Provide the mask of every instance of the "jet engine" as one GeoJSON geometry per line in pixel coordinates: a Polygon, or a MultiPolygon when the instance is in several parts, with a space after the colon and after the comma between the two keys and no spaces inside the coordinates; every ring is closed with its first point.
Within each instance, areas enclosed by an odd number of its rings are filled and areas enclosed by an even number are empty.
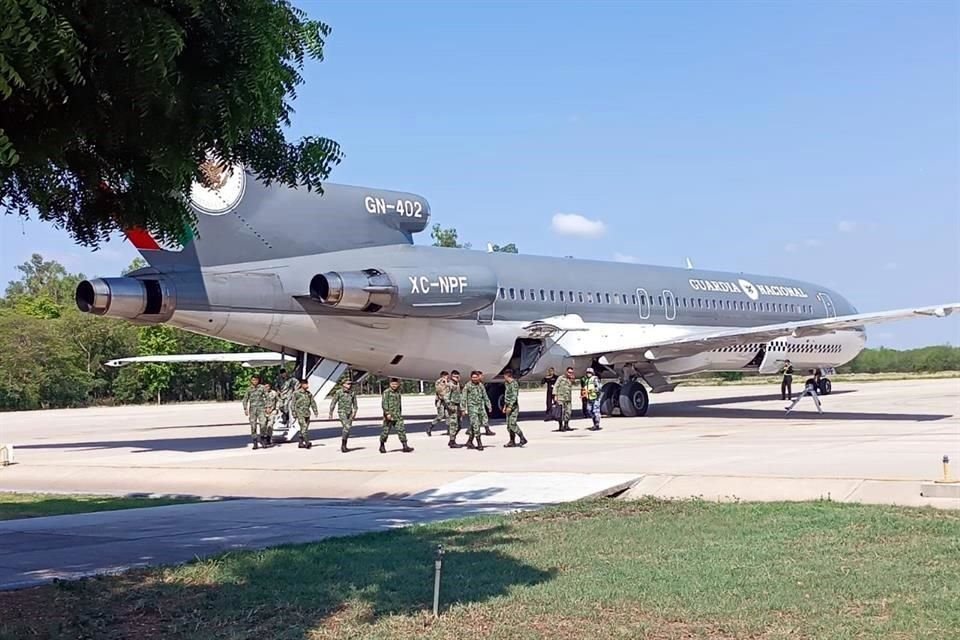
{"type": "Polygon", "coordinates": [[[310,282],[310,296],[327,306],[346,311],[356,311],[394,316],[431,317],[446,318],[475,313],[493,304],[497,296],[498,286],[495,274],[487,268],[474,266],[466,267],[453,266],[438,268],[398,268],[383,270],[373,268],[360,271],[328,272],[315,275],[310,282]]]}
{"type": "Polygon", "coordinates": [[[76,304],[80,311],[97,315],[149,322],[162,322],[170,318],[176,306],[175,288],[167,279],[143,279],[128,277],[116,277],[114,278],[100,278],[82,281],[77,287],[75,295],[76,304]]]}

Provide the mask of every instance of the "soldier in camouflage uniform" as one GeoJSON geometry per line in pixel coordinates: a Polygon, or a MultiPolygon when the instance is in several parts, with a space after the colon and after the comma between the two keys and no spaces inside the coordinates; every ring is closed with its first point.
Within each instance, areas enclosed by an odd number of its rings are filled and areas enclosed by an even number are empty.
{"type": "Polygon", "coordinates": [[[460,383],[460,376],[459,371],[455,370],[451,373],[450,381],[447,386],[447,393],[445,399],[449,441],[448,446],[451,448],[458,448],[456,441],[456,437],[460,430],[460,426],[463,408],[462,403],[462,398],[463,390],[460,383]]]}
{"type": "Polygon", "coordinates": [[[469,436],[466,446],[470,449],[475,449],[480,451],[484,449],[481,438],[481,432],[484,422],[484,415],[487,411],[489,400],[485,393],[485,389],[480,380],[480,374],[477,370],[470,373],[470,382],[464,387],[462,402],[466,409],[469,421],[469,436]],[[476,445],[473,444],[476,439],[476,445]]]}
{"type": "Polygon", "coordinates": [[[289,375],[285,369],[281,369],[280,375],[278,379],[275,387],[279,393],[279,408],[282,422],[286,426],[290,425],[291,408],[290,404],[292,400],[293,395],[299,386],[299,383],[297,379],[289,375]]]}
{"type": "Polygon", "coordinates": [[[569,426],[571,415],[572,391],[574,379],[575,381],[573,368],[567,368],[565,376],[559,378],[554,386],[554,400],[561,408],[561,414],[559,431],[563,432],[572,430],[569,426]]]}
{"type": "Polygon", "coordinates": [[[263,384],[265,395],[264,420],[261,433],[265,442],[265,446],[272,446],[273,427],[275,422],[279,399],[279,394],[268,381],[263,384]]]}
{"type": "Polygon", "coordinates": [[[300,381],[300,388],[294,392],[291,403],[292,413],[298,424],[300,432],[300,441],[297,448],[311,449],[312,445],[309,439],[309,429],[311,414],[318,415],[318,409],[312,393],[310,392],[308,380],[304,379],[300,381]]]}
{"type": "Polygon", "coordinates": [[[519,407],[518,401],[519,391],[519,383],[514,379],[513,372],[510,368],[504,371],[505,386],[504,401],[504,411],[506,418],[506,423],[509,434],[509,442],[504,446],[509,448],[518,446],[515,438],[519,437],[519,446],[524,446],[528,442],[518,425],[519,407]]]}
{"type": "Polygon", "coordinates": [[[266,402],[264,391],[260,384],[260,380],[258,376],[252,376],[250,385],[244,393],[242,400],[242,404],[245,415],[249,420],[254,451],[260,447],[260,433],[259,429],[262,419],[266,402]]]}
{"type": "Polygon", "coordinates": [[[483,388],[484,394],[483,392],[485,410],[482,415],[483,419],[482,426],[484,431],[484,435],[489,436],[496,436],[496,433],[492,431],[489,425],[489,418],[492,411],[492,405],[484,380],[484,375],[482,371],[478,371],[480,383],[483,388]]]}
{"type": "Polygon", "coordinates": [[[379,453],[386,453],[385,444],[391,429],[395,429],[402,444],[404,454],[415,450],[408,446],[402,411],[402,395],[400,389],[400,381],[396,378],[391,378],[388,387],[382,394],[383,421],[380,439],[379,453]]]}
{"type": "Polygon", "coordinates": [[[426,432],[428,436],[432,436],[433,427],[437,424],[443,424],[447,421],[445,396],[447,395],[449,382],[449,372],[443,370],[440,376],[435,382],[435,405],[437,413],[435,417],[428,426],[426,432]]]}
{"type": "Polygon", "coordinates": [[[338,417],[342,427],[342,434],[341,451],[345,453],[349,452],[347,444],[352,423],[358,409],[356,392],[353,388],[352,380],[348,379],[343,382],[341,387],[334,392],[329,409],[329,418],[332,419],[335,407],[338,413],[338,417]]]}

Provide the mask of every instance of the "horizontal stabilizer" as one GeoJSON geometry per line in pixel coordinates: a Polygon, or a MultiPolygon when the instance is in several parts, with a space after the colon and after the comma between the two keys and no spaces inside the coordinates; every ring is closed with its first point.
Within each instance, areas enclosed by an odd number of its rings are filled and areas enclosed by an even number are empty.
{"type": "Polygon", "coordinates": [[[257,353],[218,353],[157,355],[121,358],[107,361],[106,365],[112,367],[122,367],[130,364],[153,363],[237,363],[247,367],[274,366],[279,366],[285,361],[292,361],[291,357],[279,353],[269,352],[259,352],[257,353]]]}

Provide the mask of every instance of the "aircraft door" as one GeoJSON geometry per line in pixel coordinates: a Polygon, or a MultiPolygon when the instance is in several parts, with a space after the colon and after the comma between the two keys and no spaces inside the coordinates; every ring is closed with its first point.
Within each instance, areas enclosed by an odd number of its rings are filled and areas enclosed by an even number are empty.
{"type": "Polygon", "coordinates": [[[487,307],[477,312],[477,323],[483,325],[492,325],[494,321],[496,303],[498,298],[495,296],[493,303],[487,307]]]}
{"type": "Polygon", "coordinates": [[[818,298],[823,304],[825,308],[827,318],[834,318],[837,316],[835,307],[831,297],[827,293],[821,292],[817,295],[818,298]]]}
{"type": "Polygon", "coordinates": [[[676,316],[676,299],[671,290],[663,290],[664,304],[665,316],[666,320],[675,320],[676,316]]]}
{"type": "Polygon", "coordinates": [[[649,319],[650,315],[650,302],[649,297],[645,289],[637,287],[636,292],[638,303],[638,311],[640,319],[649,319]]]}

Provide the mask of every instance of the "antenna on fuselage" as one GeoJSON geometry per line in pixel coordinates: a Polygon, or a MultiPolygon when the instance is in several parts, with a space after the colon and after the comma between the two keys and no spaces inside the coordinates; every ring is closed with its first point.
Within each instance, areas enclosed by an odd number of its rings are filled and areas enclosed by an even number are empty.
{"type": "Polygon", "coordinates": [[[693,263],[692,262],[688,256],[686,259],[685,257],[686,268],[689,269],[694,269],[693,263]]]}

